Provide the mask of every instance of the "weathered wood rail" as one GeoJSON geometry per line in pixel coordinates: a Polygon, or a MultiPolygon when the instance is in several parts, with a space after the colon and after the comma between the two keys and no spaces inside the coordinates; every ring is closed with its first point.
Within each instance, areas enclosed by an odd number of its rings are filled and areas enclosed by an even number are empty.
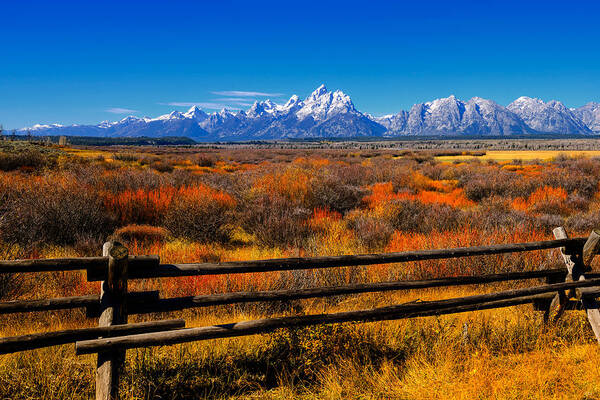
{"type": "Polygon", "coordinates": [[[41,333],[12,337],[6,337],[1,339],[0,354],[4,354],[39,348],[71,343],[82,340],[86,337],[90,339],[94,338],[137,334],[156,331],[166,331],[172,329],[179,329],[185,327],[185,321],[181,319],[172,320],[156,321],[130,324],[106,326],[67,330],[53,332],[41,333]]]}
{"type": "Polygon", "coordinates": [[[600,296],[600,275],[590,273],[592,259],[600,249],[600,233],[594,230],[588,238],[569,238],[563,228],[556,228],[554,240],[485,246],[390,253],[327,257],[293,258],[217,263],[161,264],[158,256],[130,256],[126,248],[116,241],[104,244],[103,257],[69,258],[34,260],[0,261],[0,274],[85,270],[89,281],[101,281],[101,294],[38,300],[19,300],[0,302],[0,314],[36,312],[84,308],[87,316],[100,320],[97,327],[76,329],[0,338],[0,354],[15,352],[76,342],[76,354],[97,353],[96,399],[118,399],[119,370],[123,364],[126,349],[272,332],[277,329],[334,323],[379,321],[448,314],[529,304],[545,311],[545,320],[554,321],[567,309],[585,309],[595,334],[600,342],[600,312],[596,297],[600,296]],[[133,279],[235,274],[389,264],[531,251],[560,248],[566,268],[501,273],[473,276],[457,276],[423,280],[393,281],[301,289],[227,293],[169,298],[161,298],[158,292],[128,292],[127,281],[133,279]],[[128,323],[128,315],[179,311],[190,308],[217,306],[253,302],[272,302],[355,294],[480,284],[545,278],[546,284],[524,288],[443,300],[415,302],[371,309],[325,314],[290,316],[187,329],[183,320],[171,320],[128,323]]]}

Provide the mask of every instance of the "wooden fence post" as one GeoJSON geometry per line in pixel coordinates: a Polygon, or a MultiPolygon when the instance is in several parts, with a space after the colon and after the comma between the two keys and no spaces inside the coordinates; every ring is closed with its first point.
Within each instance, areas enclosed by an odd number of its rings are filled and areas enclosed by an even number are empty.
{"type": "MultiPolygon", "coordinates": [[[[590,324],[599,343],[600,343],[600,304],[594,296],[585,295],[585,291],[577,291],[577,296],[581,301],[583,306],[586,311],[590,324]]],[[[583,247],[582,254],[582,269],[585,271],[592,271],[591,262],[600,249],[600,235],[597,230],[593,230],[587,240],[583,247]]],[[[583,273],[582,273],[578,280],[585,280],[583,273]]]]}
{"type": "MultiPolygon", "coordinates": [[[[109,257],[106,279],[101,285],[100,308],[99,326],[109,326],[127,323],[127,310],[126,306],[128,269],[128,249],[118,242],[105,242],[103,248],[103,256],[109,257]]],[[[98,353],[96,384],[96,400],[111,400],[118,399],[119,379],[119,370],[124,362],[125,350],[117,350],[98,353]]]]}
{"type": "MultiPolygon", "coordinates": [[[[585,280],[584,272],[591,270],[591,262],[600,249],[600,235],[597,230],[593,230],[582,248],[575,251],[572,249],[561,249],[562,254],[569,273],[564,281],[581,281],[585,280]]],[[[586,295],[586,290],[575,290],[571,289],[568,295],[560,292],[555,296],[549,311],[551,313],[554,306],[558,304],[555,319],[558,319],[564,310],[566,305],[562,302],[574,297],[580,300],[587,314],[588,320],[599,343],[600,343],[600,303],[592,296],[586,295]],[[562,300],[558,301],[559,297],[562,300]]],[[[568,235],[563,227],[559,227],[552,230],[557,239],[566,239],[568,235]]],[[[598,288],[594,288],[587,291],[591,291],[598,288]]]]}
{"type": "Polygon", "coordinates": [[[585,271],[592,271],[591,263],[593,259],[600,250],[600,230],[593,230],[590,234],[583,248],[583,263],[585,271]]]}
{"type": "MultiPolygon", "coordinates": [[[[564,312],[569,298],[574,297],[575,293],[573,290],[568,293],[564,291],[559,291],[553,299],[544,317],[546,321],[550,320],[554,322],[560,318],[564,312]]],[[[565,278],[565,282],[569,282],[573,281],[573,276],[577,274],[577,280],[579,274],[583,272],[581,265],[581,258],[570,249],[563,247],[560,251],[567,269],[567,274],[565,278]]],[[[566,231],[563,227],[558,227],[553,230],[554,239],[567,239],[568,235],[566,231]]]]}

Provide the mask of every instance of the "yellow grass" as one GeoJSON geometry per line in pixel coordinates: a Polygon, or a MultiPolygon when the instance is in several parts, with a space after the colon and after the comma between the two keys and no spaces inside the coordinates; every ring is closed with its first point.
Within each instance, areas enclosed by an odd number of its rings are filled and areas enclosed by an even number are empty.
{"type": "MultiPolygon", "coordinates": [[[[271,371],[276,380],[273,386],[265,384],[264,376],[245,371],[246,362],[260,362],[272,348],[273,335],[263,335],[189,343],[180,345],[128,351],[127,365],[121,387],[123,399],[156,398],[170,394],[163,398],[322,399],[594,399],[600,398],[600,352],[582,312],[569,312],[562,324],[544,329],[540,314],[527,305],[509,308],[406,320],[343,325],[361,339],[352,341],[344,354],[327,354],[327,343],[334,339],[326,334],[313,336],[300,353],[304,357],[301,369],[316,364],[314,381],[294,380],[295,371],[282,370],[279,365],[286,365],[286,359],[272,360],[271,371]],[[372,348],[388,354],[369,363],[359,360],[361,348],[372,348]],[[321,357],[333,357],[332,361],[320,365],[321,357]],[[324,348],[325,354],[311,347],[324,348]],[[183,393],[194,394],[185,398],[183,393]]],[[[0,356],[0,398],[85,399],[93,393],[95,360],[93,356],[76,357],[72,345],[0,356]]],[[[332,307],[319,300],[301,301],[306,313],[334,312],[405,302],[418,298],[425,300],[454,297],[483,292],[481,286],[353,296],[332,307]]],[[[221,308],[183,312],[188,326],[200,326],[259,318],[274,315],[257,311],[221,308]]],[[[22,325],[4,325],[1,336],[82,326],[83,321],[66,323],[56,314],[54,327],[39,326],[35,321],[22,325]]],[[[505,289],[508,285],[499,285],[496,290],[505,289]]]]}
{"type": "Polygon", "coordinates": [[[573,346],[558,352],[541,350],[533,351],[525,354],[497,356],[476,352],[462,356],[462,365],[457,365],[456,361],[448,358],[437,361],[432,361],[418,357],[409,361],[405,371],[391,363],[385,363],[377,370],[357,368],[354,364],[342,365],[341,370],[332,368],[324,374],[323,398],[341,399],[346,398],[361,399],[366,398],[433,399],[597,399],[600,395],[600,369],[596,362],[599,352],[597,344],[573,346]]]}
{"type": "Polygon", "coordinates": [[[566,151],[544,150],[540,150],[526,151],[522,150],[510,151],[493,151],[486,151],[486,155],[480,156],[463,155],[457,156],[442,156],[436,157],[437,160],[444,161],[464,160],[473,159],[487,160],[504,161],[508,161],[516,159],[523,160],[535,160],[537,159],[547,161],[555,158],[560,155],[565,155],[571,157],[600,157],[600,151],[566,151]]]}
{"type": "Polygon", "coordinates": [[[113,153],[105,151],[101,151],[88,149],[83,149],[77,148],[67,147],[62,150],[70,154],[86,158],[96,158],[102,155],[107,161],[112,159],[113,153]]]}

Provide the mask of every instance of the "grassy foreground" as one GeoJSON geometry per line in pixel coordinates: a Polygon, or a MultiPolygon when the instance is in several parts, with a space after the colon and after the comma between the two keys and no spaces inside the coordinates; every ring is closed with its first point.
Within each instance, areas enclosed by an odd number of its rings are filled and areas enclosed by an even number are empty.
{"type": "MultiPolygon", "coordinates": [[[[527,242],[552,239],[552,228],[563,225],[572,237],[585,236],[600,225],[600,159],[589,153],[572,159],[561,154],[546,162],[547,153],[528,151],[504,153],[511,162],[481,159],[437,159],[464,151],[415,151],[397,148],[276,149],[153,147],[66,148],[33,143],[4,142],[0,148],[0,259],[98,256],[104,240],[119,239],[133,255],[158,254],[163,263],[234,261],[286,257],[356,254],[527,242]],[[518,155],[534,158],[524,162],[518,155]]],[[[284,399],[577,398],[600,399],[598,347],[582,312],[570,312],[557,326],[545,327],[540,314],[527,305],[505,309],[401,321],[323,326],[266,335],[129,351],[121,387],[123,399],[271,398],[284,399]]],[[[130,291],[159,290],[163,298],[240,291],[292,289],[360,283],[557,268],[564,265],[558,251],[545,251],[373,266],[258,274],[243,274],[129,281],[130,291]]],[[[75,357],[73,345],[0,356],[0,399],[86,399],[94,396],[95,357],[75,357]]],[[[276,316],[355,310],[413,301],[439,299],[505,289],[506,284],[492,286],[363,295],[287,303],[208,308],[182,314],[145,316],[143,320],[184,317],[190,327],[276,316]]],[[[98,293],[99,283],[89,283],[82,272],[0,275],[0,301],[59,297],[98,293]]],[[[0,317],[0,337],[96,325],[79,310],[48,313],[18,314],[0,317]]]]}
{"type": "MultiPolygon", "coordinates": [[[[600,352],[583,312],[570,312],[555,326],[545,327],[540,314],[525,306],[418,319],[360,324],[341,324],[294,330],[283,330],[267,335],[215,340],[164,347],[129,351],[120,393],[124,399],[184,399],[207,398],[263,399],[384,399],[388,398],[409,399],[469,399],[542,398],[595,399],[600,397],[600,352]]],[[[73,345],[0,356],[0,399],[85,399],[94,395],[95,356],[75,357],[73,345]]],[[[348,298],[332,307],[319,301],[302,301],[305,313],[341,311],[409,301],[417,298],[434,299],[478,293],[490,288],[472,287],[435,291],[431,290],[391,295],[366,295],[348,298]]],[[[190,327],[265,317],[242,309],[219,310],[184,314],[190,327]]],[[[4,335],[49,330],[32,322],[0,333],[4,335]]],[[[83,320],[73,324],[63,323],[60,328],[81,326],[83,320]]],[[[53,319],[63,320],[57,313],[53,319]]]]}

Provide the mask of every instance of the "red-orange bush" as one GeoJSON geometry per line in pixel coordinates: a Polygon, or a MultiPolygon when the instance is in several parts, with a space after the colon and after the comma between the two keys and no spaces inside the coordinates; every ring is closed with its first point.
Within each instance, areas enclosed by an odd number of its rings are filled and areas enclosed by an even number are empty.
{"type": "Polygon", "coordinates": [[[104,194],[104,203],[108,212],[114,215],[121,224],[158,224],[171,203],[178,189],[168,186],[152,190],[139,189],[135,190],[128,190],[115,194],[108,192],[104,194]]]}
{"type": "Polygon", "coordinates": [[[513,201],[513,206],[516,210],[525,211],[534,214],[546,214],[567,215],[570,211],[567,205],[568,194],[563,188],[556,188],[548,186],[544,186],[534,191],[527,199],[517,198],[513,201]]]}

